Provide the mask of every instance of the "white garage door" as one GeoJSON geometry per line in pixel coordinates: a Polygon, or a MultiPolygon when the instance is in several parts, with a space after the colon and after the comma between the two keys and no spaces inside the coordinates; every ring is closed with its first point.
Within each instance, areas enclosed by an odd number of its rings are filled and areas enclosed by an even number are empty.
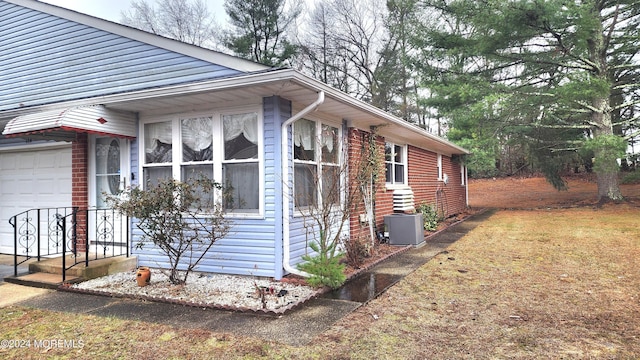
{"type": "Polygon", "coordinates": [[[52,147],[33,147],[26,151],[5,151],[0,148],[0,253],[13,254],[13,227],[8,223],[9,218],[25,210],[38,208],[71,206],[71,145],[66,145],[52,147]]]}

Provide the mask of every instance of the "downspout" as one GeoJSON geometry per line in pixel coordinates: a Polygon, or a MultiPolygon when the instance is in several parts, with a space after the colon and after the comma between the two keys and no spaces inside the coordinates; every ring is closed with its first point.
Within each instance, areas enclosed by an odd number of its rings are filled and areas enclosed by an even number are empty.
{"type": "Polygon", "coordinates": [[[464,165],[464,169],[465,185],[465,194],[466,204],[465,208],[468,208],[469,206],[469,187],[468,170],[466,165],[464,165]]]}
{"type": "Polygon", "coordinates": [[[283,267],[285,271],[304,277],[309,277],[308,273],[299,270],[293,267],[290,263],[290,240],[289,227],[290,209],[289,202],[291,198],[290,194],[289,177],[289,165],[288,126],[309,113],[316,110],[318,106],[324,102],[325,96],[324,91],[319,91],[317,100],[300,111],[284,122],[281,127],[281,137],[282,179],[283,183],[282,196],[282,203],[283,205],[282,214],[283,258],[283,267]]]}

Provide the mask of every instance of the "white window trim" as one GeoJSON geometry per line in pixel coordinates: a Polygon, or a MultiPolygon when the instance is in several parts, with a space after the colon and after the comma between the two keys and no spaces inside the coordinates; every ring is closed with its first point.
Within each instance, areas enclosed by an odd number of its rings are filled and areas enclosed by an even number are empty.
{"type": "MultiPolygon", "coordinates": [[[[144,168],[157,167],[166,167],[170,163],[154,164],[145,164],[145,137],[144,128],[145,124],[171,121],[172,125],[172,144],[181,144],[180,121],[184,119],[203,117],[213,117],[213,140],[214,148],[220,149],[224,148],[222,116],[243,113],[256,112],[258,117],[258,131],[259,137],[258,148],[259,190],[258,212],[225,211],[226,216],[230,218],[247,219],[264,219],[264,199],[265,190],[264,185],[264,125],[262,107],[253,105],[205,111],[176,113],[170,115],[150,116],[139,121],[138,154],[138,186],[144,188],[144,168]]],[[[172,160],[171,165],[173,179],[181,180],[181,166],[191,163],[182,161],[182,146],[172,146],[172,160]]],[[[213,179],[222,185],[223,151],[213,151],[213,161],[199,162],[193,162],[193,164],[213,164],[213,179]]],[[[204,218],[208,214],[203,214],[204,218]]]]}
{"type": "Polygon", "coordinates": [[[437,180],[439,181],[443,181],[443,167],[442,154],[437,154],[437,180]]]}
{"type": "MultiPolygon", "coordinates": [[[[291,140],[290,148],[292,161],[291,166],[292,173],[291,176],[291,183],[292,189],[291,191],[294,209],[293,214],[294,217],[301,217],[308,216],[311,210],[309,206],[299,207],[295,206],[295,175],[293,171],[295,164],[310,164],[316,166],[318,179],[320,183],[317,190],[316,198],[318,208],[322,206],[322,196],[321,192],[322,186],[322,167],[326,164],[331,164],[322,161],[322,146],[321,142],[322,126],[327,125],[338,129],[338,162],[337,167],[342,168],[345,164],[346,159],[343,156],[343,147],[344,143],[343,134],[343,128],[342,124],[331,121],[324,120],[314,116],[306,116],[300,120],[308,120],[314,122],[316,131],[315,142],[316,148],[314,161],[304,160],[296,160],[294,152],[295,143],[293,130],[295,127],[291,126],[291,140]]],[[[345,200],[344,191],[340,191],[340,205],[331,205],[337,209],[341,207],[345,200]]],[[[342,173],[340,179],[340,189],[344,188],[346,181],[342,173]]]]}
{"type": "MultiPolygon", "coordinates": [[[[402,164],[404,165],[403,170],[403,177],[404,181],[403,183],[387,182],[385,180],[385,185],[386,189],[392,190],[401,189],[406,189],[410,188],[408,181],[408,144],[402,144],[396,143],[392,141],[385,141],[385,145],[390,144],[392,148],[399,146],[403,148],[402,164]]],[[[392,158],[392,162],[391,160],[392,165],[397,164],[392,158]]],[[[387,162],[385,158],[384,164],[385,162],[385,172],[386,170],[386,164],[387,162]]]]}

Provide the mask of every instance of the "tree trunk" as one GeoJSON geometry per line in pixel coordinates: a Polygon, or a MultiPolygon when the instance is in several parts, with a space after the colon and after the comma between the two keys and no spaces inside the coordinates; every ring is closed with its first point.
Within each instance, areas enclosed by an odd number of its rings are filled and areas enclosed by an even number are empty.
{"type": "MultiPolygon", "coordinates": [[[[594,1],[591,15],[594,19],[593,36],[587,40],[590,60],[597,65],[592,69],[591,74],[597,83],[609,83],[609,90],[596,95],[592,98],[592,104],[591,122],[594,126],[593,131],[594,138],[604,140],[610,136],[614,136],[611,109],[611,89],[613,85],[608,76],[607,52],[605,48],[604,29],[600,17],[600,9],[594,1]]],[[[599,142],[599,148],[594,149],[594,154],[597,164],[594,169],[597,177],[598,197],[599,203],[622,200],[618,179],[619,169],[615,153],[607,142],[599,142]]]]}
{"type": "MultiPolygon", "coordinates": [[[[620,189],[618,177],[619,171],[619,166],[615,157],[611,155],[611,150],[606,145],[602,145],[600,148],[594,149],[595,162],[594,170],[597,179],[598,197],[598,202],[618,201],[623,199],[620,189]]],[[[613,136],[613,128],[611,125],[610,113],[604,112],[592,115],[592,120],[598,120],[601,126],[594,130],[594,137],[598,137],[613,136]]],[[[608,108],[608,99],[603,99],[601,105],[602,110],[608,108]]]]}
{"type": "Polygon", "coordinates": [[[603,203],[610,201],[618,201],[623,199],[620,189],[619,185],[618,176],[618,171],[614,172],[597,172],[598,202],[603,203]]]}

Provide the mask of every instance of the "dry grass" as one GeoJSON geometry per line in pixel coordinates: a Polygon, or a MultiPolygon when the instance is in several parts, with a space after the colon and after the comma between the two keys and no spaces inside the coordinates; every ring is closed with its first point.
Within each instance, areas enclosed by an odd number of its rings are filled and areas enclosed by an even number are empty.
{"type": "Polygon", "coordinates": [[[452,246],[447,254],[441,254],[368,306],[344,319],[315,343],[329,342],[327,349],[341,348],[333,354],[350,354],[349,358],[425,358],[640,358],[640,324],[637,320],[640,313],[640,277],[637,266],[640,255],[640,230],[635,226],[640,210],[616,206],[602,210],[578,209],[533,212],[527,211],[498,212],[486,222],[452,246]]]}
{"type": "Polygon", "coordinates": [[[83,349],[54,349],[47,351],[31,349],[0,349],[0,358],[124,358],[159,359],[163,358],[270,359],[519,359],[638,359],[640,355],[640,273],[638,266],[640,255],[640,208],[628,203],[605,206],[599,209],[591,207],[499,211],[452,246],[376,299],[342,319],[310,344],[299,348],[253,339],[195,329],[184,329],[163,325],[83,315],[73,315],[14,307],[0,309],[0,339],[27,338],[84,339],[83,349]]]}

